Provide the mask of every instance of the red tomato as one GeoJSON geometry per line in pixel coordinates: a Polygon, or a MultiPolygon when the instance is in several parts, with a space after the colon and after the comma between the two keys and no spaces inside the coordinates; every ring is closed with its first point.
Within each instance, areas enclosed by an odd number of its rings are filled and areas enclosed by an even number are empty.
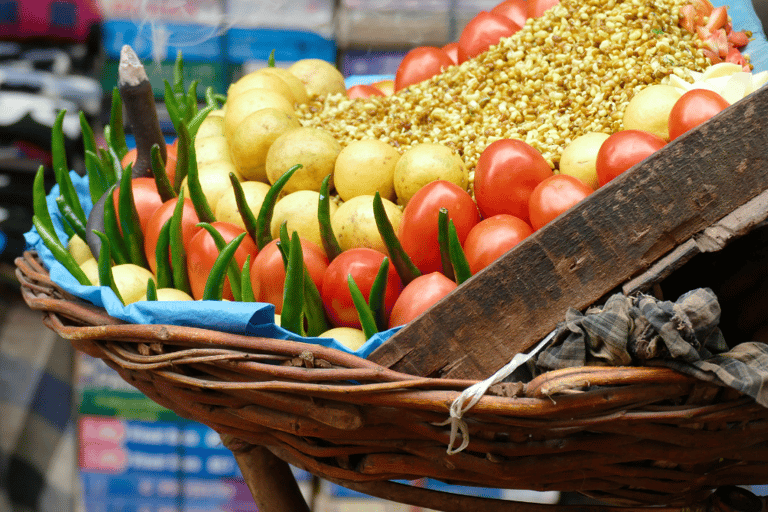
{"type": "Polygon", "coordinates": [[[530,197],[529,207],[531,223],[534,230],[538,230],[556,217],[576,204],[593,192],[593,189],[574,176],[561,174],[552,176],[543,181],[535,188],[530,197]]]}
{"type": "Polygon", "coordinates": [[[668,124],[670,137],[671,141],[691,129],[706,121],[722,110],[729,106],[729,102],[716,92],[704,89],[693,89],[682,95],[673,106],[670,112],[668,124]]]}
{"type": "Polygon", "coordinates": [[[512,215],[500,214],[483,220],[471,229],[464,243],[463,247],[472,275],[489,265],[532,233],[531,226],[521,219],[512,215]]]}
{"type": "Polygon", "coordinates": [[[486,51],[493,45],[498,44],[501,38],[510,36],[522,28],[516,23],[502,15],[481,11],[464,27],[458,41],[458,62],[461,63],[486,51]]]}
{"type": "MultiPolygon", "coordinates": [[[[144,233],[145,251],[150,267],[153,273],[157,271],[157,266],[155,256],[156,248],[160,230],[165,222],[172,217],[174,209],[178,201],[178,198],[172,198],[164,203],[153,213],[148,222],[144,233]]],[[[185,248],[189,246],[190,241],[200,228],[195,225],[200,222],[192,202],[188,199],[184,199],[184,203],[182,209],[182,218],[181,225],[183,244],[185,248]]]]}
{"type": "MultiPolygon", "coordinates": [[[[177,139],[171,144],[166,144],[166,151],[167,157],[166,166],[166,170],[170,183],[174,183],[177,158],[177,139]]],[[[131,148],[121,161],[122,168],[125,168],[128,163],[135,163],[137,155],[137,151],[136,148],[131,148]]]]}
{"type": "MultiPolygon", "coordinates": [[[[154,211],[161,206],[163,202],[158,192],[154,178],[144,177],[132,178],[131,183],[133,191],[134,203],[136,207],[142,231],[145,232],[149,220],[154,211]]],[[[113,201],[116,213],[118,211],[119,187],[113,191],[113,201]]],[[[122,234],[122,228],[120,230],[122,234]]]]}
{"type": "MultiPolygon", "coordinates": [[[[275,307],[275,312],[280,315],[282,311],[285,276],[285,267],[281,253],[277,244],[278,239],[274,239],[266,245],[262,249],[253,261],[251,269],[251,281],[255,296],[259,302],[272,303],[275,307]]],[[[321,292],[323,278],[328,265],[328,260],[323,250],[311,241],[300,239],[302,250],[303,259],[310,276],[317,288],[321,292]]]]}
{"type": "Polygon", "coordinates": [[[478,160],[475,171],[475,196],[480,211],[485,218],[500,214],[508,214],[518,217],[527,222],[529,218],[528,209],[528,199],[534,188],[543,180],[553,175],[553,171],[540,152],[525,142],[513,139],[503,139],[492,143],[483,151],[478,160]]]}
{"type": "Polygon", "coordinates": [[[400,294],[393,308],[389,323],[390,328],[406,324],[413,320],[457,287],[456,283],[438,271],[420,276],[409,283],[400,294]]]}
{"type": "MultiPolygon", "coordinates": [[[[357,311],[354,305],[349,287],[347,276],[351,274],[367,302],[371,288],[382,262],[386,256],[382,253],[368,248],[355,248],[345,251],[331,261],[324,276],[321,293],[326,312],[329,319],[334,326],[361,327],[357,311]]],[[[396,300],[402,289],[402,284],[394,266],[390,263],[388,271],[385,295],[385,311],[388,319],[396,300]]]]}
{"type": "Polygon", "coordinates": [[[443,49],[435,47],[425,46],[412,49],[405,56],[399,65],[395,75],[394,90],[397,91],[414,84],[421,82],[441,73],[444,68],[454,65],[453,61],[443,49]]]}
{"type": "Polygon", "coordinates": [[[361,98],[365,98],[373,96],[385,96],[384,92],[377,88],[371,85],[363,84],[358,84],[360,85],[355,85],[347,89],[347,94],[348,98],[352,99],[361,98]]]}
{"type": "Polygon", "coordinates": [[[527,0],[528,12],[527,10],[528,18],[537,18],[541,16],[546,11],[558,4],[560,0],[527,0]]]}
{"type": "Polygon", "coordinates": [[[505,0],[493,8],[490,12],[496,14],[504,16],[511,20],[521,27],[525,24],[528,17],[528,5],[526,0],[505,0]]]}
{"type": "Polygon", "coordinates": [[[478,209],[470,194],[458,186],[448,181],[438,180],[425,185],[412,197],[404,209],[398,232],[398,237],[404,249],[418,269],[424,274],[442,270],[438,239],[438,221],[440,208],[447,208],[450,219],[454,222],[459,241],[463,243],[468,233],[480,220],[478,209]]]}
{"type": "Polygon", "coordinates": [[[453,42],[443,46],[442,48],[446,53],[450,57],[454,64],[458,64],[458,42],[453,42]]]}
{"type": "Polygon", "coordinates": [[[602,186],[664,146],[666,142],[660,137],[654,134],[640,130],[622,130],[611,135],[603,142],[598,152],[596,162],[596,169],[599,185],[602,186]]]}
{"type": "MultiPolygon", "coordinates": [[[[193,298],[197,300],[202,299],[207,280],[215,261],[219,254],[219,250],[209,232],[204,229],[200,229],[186,246],[187,264],[187,271],[193,298]]],[[[251,261],[257,256],[258,249],[252,238],[247,234],[235,252],[234,258],[240,268],[242,268],[248,255],[252,256],[251,261]]],[[[245,231],[244,229],[234,224],[220,221],[216,221],[210,224],[217,229],[227,243],[245,231]]],[[[225,300],[234,300],[228,276],[225,281],[222,297],[225,300]]]]}

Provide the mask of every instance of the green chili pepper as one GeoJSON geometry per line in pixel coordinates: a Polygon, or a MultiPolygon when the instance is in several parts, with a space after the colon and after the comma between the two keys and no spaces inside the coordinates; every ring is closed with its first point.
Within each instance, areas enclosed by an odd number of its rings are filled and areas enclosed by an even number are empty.
{"type": "Polygon", "coordinates": [[[99,281],[101,286],[107,286],[112,290],[123,305],[125,305],[125,302],[118,289],[114,280],[114,276],[112,270],[111,241],[107,235],[96,230],[93,231],[101,240],[101,248],[98,259],[99,281]]]}
{"type": "Polygon", "coordinates": [[[112,251],[112,256],[116,264],[130,263],[130,256],[124,240],[120,230],[118,216],[113,200],[113,197],[117,184],[111,186],[105,194],[108,194],[104,203],[104,232],[110,238],[112,251]]]}
{"type": "Polygon", "coordinates": [[[33,213],[38,219],[47,229],[57,243],[62,244],[56,233],[50,214],[47,202],[44,181],[44,167],[40,165],[33,181],[33,213]]]}
{"type": "Polygon", "coordinates": [[[72,233],[77,234],[81,239],[85,240],[85,232],[86,234],[85,226],[74,213],[71,208],[66,202],[62,196],[57,196],[56,201],[59,210],[64,220],[63,225],[70,237],[72,233]]]}
{"type": "Polygon", "coordinates": [[[273,49],[270,53],[267,64],[267,67],[274,67],[276,66],[275,55],[275,49],[273,49]]]}
{"type": "Polygon", "coordinates": [[[204,289],[202,300],[222,300],[223,291],[226,277],[230,264],[233,260],[235,252],[246,235],[246,233],[241,233],[224,246],[220,252],[213,265],[204,289]]]}
{"type": "Polygon", "coordinates": [[[115,182],[118,182],[123,173],[123,169],[121,160],[113,146],[110,126],[105,126],[103,132],[107,145],[104,151],[108,157],[107,163],[111,164],[115,178],[115,182]]]}
{"type": "Polygon", "coordinates": [[[176,190],[180,189],[182,181],[187,175],[190,159],[189,151],[191,142],[189,139],[189,133],[184,124],[178,101],[169,83],[166,79],[164,82],[165,89],[164,93],[165,105],[177,134],[178,139],[177,148],[177,159],[174,188],[176,190]]]}
{"type": "Polygon", "coordinates": [[[35,215],[33,215],[32,222],[45,246],[50,250],[56,260],[66,268],[81,285],[89,286],[93,284],[76,262],[74,258],[60,242],[54,232],[50,231],[46,225],[35,215]]]}
{"type": "Polygon", "coordinates": [[[244,224],[245,230],[253,240],[256,240],[258,235],[257,221],[256,217],[247,202],[241,183],[235,174],[230,172],[229,176],[233,189],[237,207],[244,224]]]}
{"type": "Polygon", "coordinates": [[[155,251],[156,267],[155,275],[156,275],[158,287],[163,288],[170,288],[174,287],[173,272],[170,260],[170,254],[171,238],[170,234],[171,226],[171,219],[169,218],[162,226],[158,234],[158,239],[155,251]]]}
{"type": "MultiPolygon", "coordinates": [[[[62,227],[68,240],[72,238],[72,237],[76,235],[75,231],[68,221],[66,217],[62,212],[62,227]]],[[[59,206],[60,213],[62,207],[58,205],[59,202],[57,197],[57,206],[59,206]]],[[[69,209],[69,210],[71,214],[71,209],[69,209]]]]}
{"type": "Polygon", "coordinates": [[[184,94],[184,66],[182,52],[178,50],[173,70],[173,92],[180,94],[184,94]]]}
{"type": "Polygon", "coordinates": [[[173,277],[174,287],[191,295],[191,289],[187,273],[186,252],[183,244],[182,229],[182,221],[184,197],[183,189],[181,190],[178,197],[171,219],[170,228],[170,252],[172,263],[173,277]]]}
{"type": "Polygon", "coordinates": [[[149,266],[144,249],[144,237],[135,203],[132,186],[131,167],[130,162],[122,176],[118,197],[118,217],[122,232],[123,238],[127,248],[130,262],[147,269],[149,266]]]}
{"type": "Polygon", "coordinates": [[[164,163],[160,154],[160,149],[158,144],[154,144],[151,148],[151,163],[152,173],[160,196],[163,202],[164,202],[177,196],[176,192],[169,180],[166,170],[165,161],[164,163]]]}
{"type": "Polygon", "coordinates": [[[413,263],[411,259],[402,247],[386,214],[379,192],[377,191],[374,195],[373,206],[374,216],[377,228],[384,242],[391,260],[404,286],[411,282],[411,281],[422,274],[413,263]]]}
{"type": "Polygon", "coordinates": [[[193,144],[195,139],[195,138],[202,123],[210,112],[215,109],[213,106],[207,106],[195,114],[188,123],[188,130],[193,144]]]}
{"type": "Polygon", "coordinates": [[[389,266],[389,258],[385,257],[382,262],[372,285],[369,296],[368,305],[373,315],[378,330],[382,331],[387,329],[387,321],[385,303],[385,299],[389,266]]]}
{"type": "Polygon", "coordinates": [[[366,338],[367,339],[376,334],[378,330],[374,314],[369,306],[351,274],[348,274],[347,278],[349,287],[355,307],[357,311],[361,326],[366,338]]]}
{"type": "Polygon", "coordinates": [[[263,249],[272,239],[270,227],[274,208],[282,189],[290,178],[302,165],[297,163],[287,171],[271,186],[264,199],[257,218],[257,227],[256,231],[257,235],[254,239],[259,250],[263,249]]]}
{"type": "MultiPolygon", "coordinates": [[[[228,278],[233,296],[235,301],[241,301],[241,289],[240,291],[241,273],[239,267],[235,260],[232,260],[229,266],[226,270],[226,274],[228,278]]],[[[206,229],[213,239],[216,246],[220,253],[222,252],[227,243],[217,229],[209,223],[202,222],[196,225],[205,229],[206,229]]]]}
{"type": "Polygon", "coordinates": [[[206,106],[211,108],[213,110],[218,110],[220,107],[219,103],[219,99],[216,94],[213,87],[210,86],[206,88],[205,94],[206,106]]]}
{"type": "Polygon", "coordinates": [[[318,219],[321,238],[323,247],[325,251],[329,261],[331,261],[338,256],[342,252],[334,233],[330,218],[330,208],[329,183],[331,176],[330,174],[323,179],[321,184],[318,205],[318,219]]]}
{"type": "MultiPolygon", "coordinates": [[[[303,293],[300,298],[301,302],[301,307],[304,317],[305,336],[316,336],[326,331],[330,328],[325,313],[324,307],[320,293],[306,268],[306,265],[303,265],[304,284],[303,289],[303,293]]],[[[288,271],[287,267],[289,260],[289,251],[286,249],[292,249],[294,243],[293,238],[289,240],[287,232],[287,222],[283,222],[280,228],[280,240],[278,244],[286,269],[286,274],[288,271]]],[[[293,295],[284,295],[284,301],[283,308],[285,308],[285,302],[286,298],[292,298],[289,300],[296,300],[293,295]]],[[[303,261],[303,253],[299,238],[298,245],[298,249],[301,253],[302,263],[303,261]]],[[[298,238],[298,234],[294,232],[295,238],[298,238]]]]}
{"type": "Polygon", "coordinates": [[[100,162],[96,156],[97,147],[96,146],[95,135],[92,129],[88,123],[84,113],[81,111],[79,115],[82,136],[83,136],[85,166],[88,177],[90,195],[92,203],[96,203],[106,189],[101,172],[101,167],[100,162]]]}
{"type": "Polygon", "coordinates": [[[119,159],[122,160],[129,151],[126,142],[123,119],[123,109],[122,100],[119,93],[119,89],[116,85],[113,89],[109,124],[112,137],[112,144],[119,159]]]}
{"type": "Polygon", "coordinates": [[[188,124],[198,112],[198,106],[197,89],[199,82],[198,80],[193,80],[190,85],[189,89],[184,98],[186,102],[185,114],[183,118],[185,123],[188,124]]]}
{"type": "Polygon", "coordinates": [[[149,301],[158,301],[157,294],[157,286],[153,279],[148,279],[147,283],[146,300],[149,301]]]}
{"type": "Polygon", "coordinates": [[[122,172],[122,167],[120,162],[115,160],[114,153],[102,148],[98,148],[98,155],[99,159],[102,163],[102,170],[109,186],[114,185],[117,181],[122,172]]]}
{"type": "Polygon", "coordinates": [[[89,191],[92,200],[92,204],[95,204],[101,196],[105,192],[109,185],[105,182],[104,177],[105,179],[102,163],[94,151],[86,150],[84,154],[86,169],[88,177],[89,191]]]}
{"type": "Polygon", "coordinates": [[[51,153],[52,159],[52,164],[57,183],[59,184],[60,192],[82,223],[86,224],[86,216],[82,207],[78,196],[70,177],[66,156],[63,128],[63,121],[66,114],[66,110],[61,110],[57,116],[52,127],[51,153]]]}
{"type": "Polygon", "coordinates": [[[455,275],[457,284],[461,284],[472,276],[470,268],[457,234],[455,226],[451,219],[449,222],[449,231],[448,235],[449,239],[449,245],[450,257],[455,275]]]}
{"type": "MultiPolygon", "coordinates": [[[[189,151],[189,156],[187,182],[190,196],[197,214],[200,221],[205,222],[214,222],[216,218],[204,193],[199,177],[194,144],[190,144],[189,151]]],[[[180,127],[185,134],[186,132],[186,127],[182,124],[180,127]]],[[[187,141],[190,138],[186,137],[187,141]]]]}
{"type": "Polygon", "coordinates": [[[456,280],[450,254],[448,235],[448,224],[449,218],[447,209],[443,207],[439,208],[438,221],[438,242],[442,267],[442,271],[445,276],[454,281],[456,280]]]}
{"type": "Polygon", "coordinates": [[[281,316],[281,326],[290,331],[302,336],[306,336],[304,308],[304,278],[305,272],[303,260],[303,256],[298,234],[294,233],[289,245],[283,248],[289,247],[287,251],[286,275],[284,285],[283,306],[281,316]]]}
{"type": "Polygon", "coordinates": [[[256,302],[254,291],[252,286],[250,270],[251,266],[251,255],[248,254],[241,270],[241,282],[240,286],[241,290],[241,302],[256,302]]]}

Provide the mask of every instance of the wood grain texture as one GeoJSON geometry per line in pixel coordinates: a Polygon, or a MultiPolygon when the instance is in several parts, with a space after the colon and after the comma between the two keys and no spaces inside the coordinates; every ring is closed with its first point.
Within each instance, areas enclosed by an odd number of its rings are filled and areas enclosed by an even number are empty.
{"type": "Polygon", "coordinates": [[[397,333],[368,358],[384,366],[413,375],[452,378],[485,379],[509,361],[517,353],[526,351],[555,328],[569,307],[583,309],[642,272],[666,254],[727,215],[768,188],[768,88],[763,88],[718,114],[708,122],[682,136],[597,191],[588,198],[522,242],[397,333]]]}

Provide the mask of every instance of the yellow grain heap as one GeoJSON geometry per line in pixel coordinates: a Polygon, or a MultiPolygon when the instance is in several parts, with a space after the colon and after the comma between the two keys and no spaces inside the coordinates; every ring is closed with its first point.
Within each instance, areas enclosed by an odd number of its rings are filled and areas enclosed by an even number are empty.
{"type": "Polygon", "coordinates": [[[488,144],[502,138],[522,139],[538,149],[553,167],[557,166],[562,150],[572,139],[588,131],[612,133],[620,129],[623,112],[628,102],[636,92],[674,72],[685,78],[685,69],[702,71],[710,64],[699,48],[695,36],[678,26],[678,10],[689,0],[561,0],[560,4],[539,18],[531,20],[518,32],[483,54],[424,82],[402,90],[392,96],[352,100],[340,95],[316,98],[301,107],[299,112],[303,124],[327,129],[344,145],[356,139],[374,138],[383,140],[402,150],[417,142],[439,142],[455,149],[473,170],[479,155],[488,144]]]}

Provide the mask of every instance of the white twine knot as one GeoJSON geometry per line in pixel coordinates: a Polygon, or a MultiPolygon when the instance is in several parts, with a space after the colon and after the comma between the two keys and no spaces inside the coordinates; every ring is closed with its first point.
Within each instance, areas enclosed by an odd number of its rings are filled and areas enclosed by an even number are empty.
{"type": "Polygon", "coordinates": [[[450,440],[446,451],[450,455],[463,451],[469,445],[469,432],[467,424],[461,417],[478,402],[491,386],[501,381],[534,356],[554,337],[556,331],[552,331],[549,335],[542,340],[530,353],[526,354],[517,353],[511,361],[486,380],[478,382],[467,388],[452,403],[449,411],[450,415],[449,419],[435,425],[442,426],[450,423],[451,427],[450,440]],[[461,431],[462,442],[458,448],[454,448],[457,435],[461,431]]]}

